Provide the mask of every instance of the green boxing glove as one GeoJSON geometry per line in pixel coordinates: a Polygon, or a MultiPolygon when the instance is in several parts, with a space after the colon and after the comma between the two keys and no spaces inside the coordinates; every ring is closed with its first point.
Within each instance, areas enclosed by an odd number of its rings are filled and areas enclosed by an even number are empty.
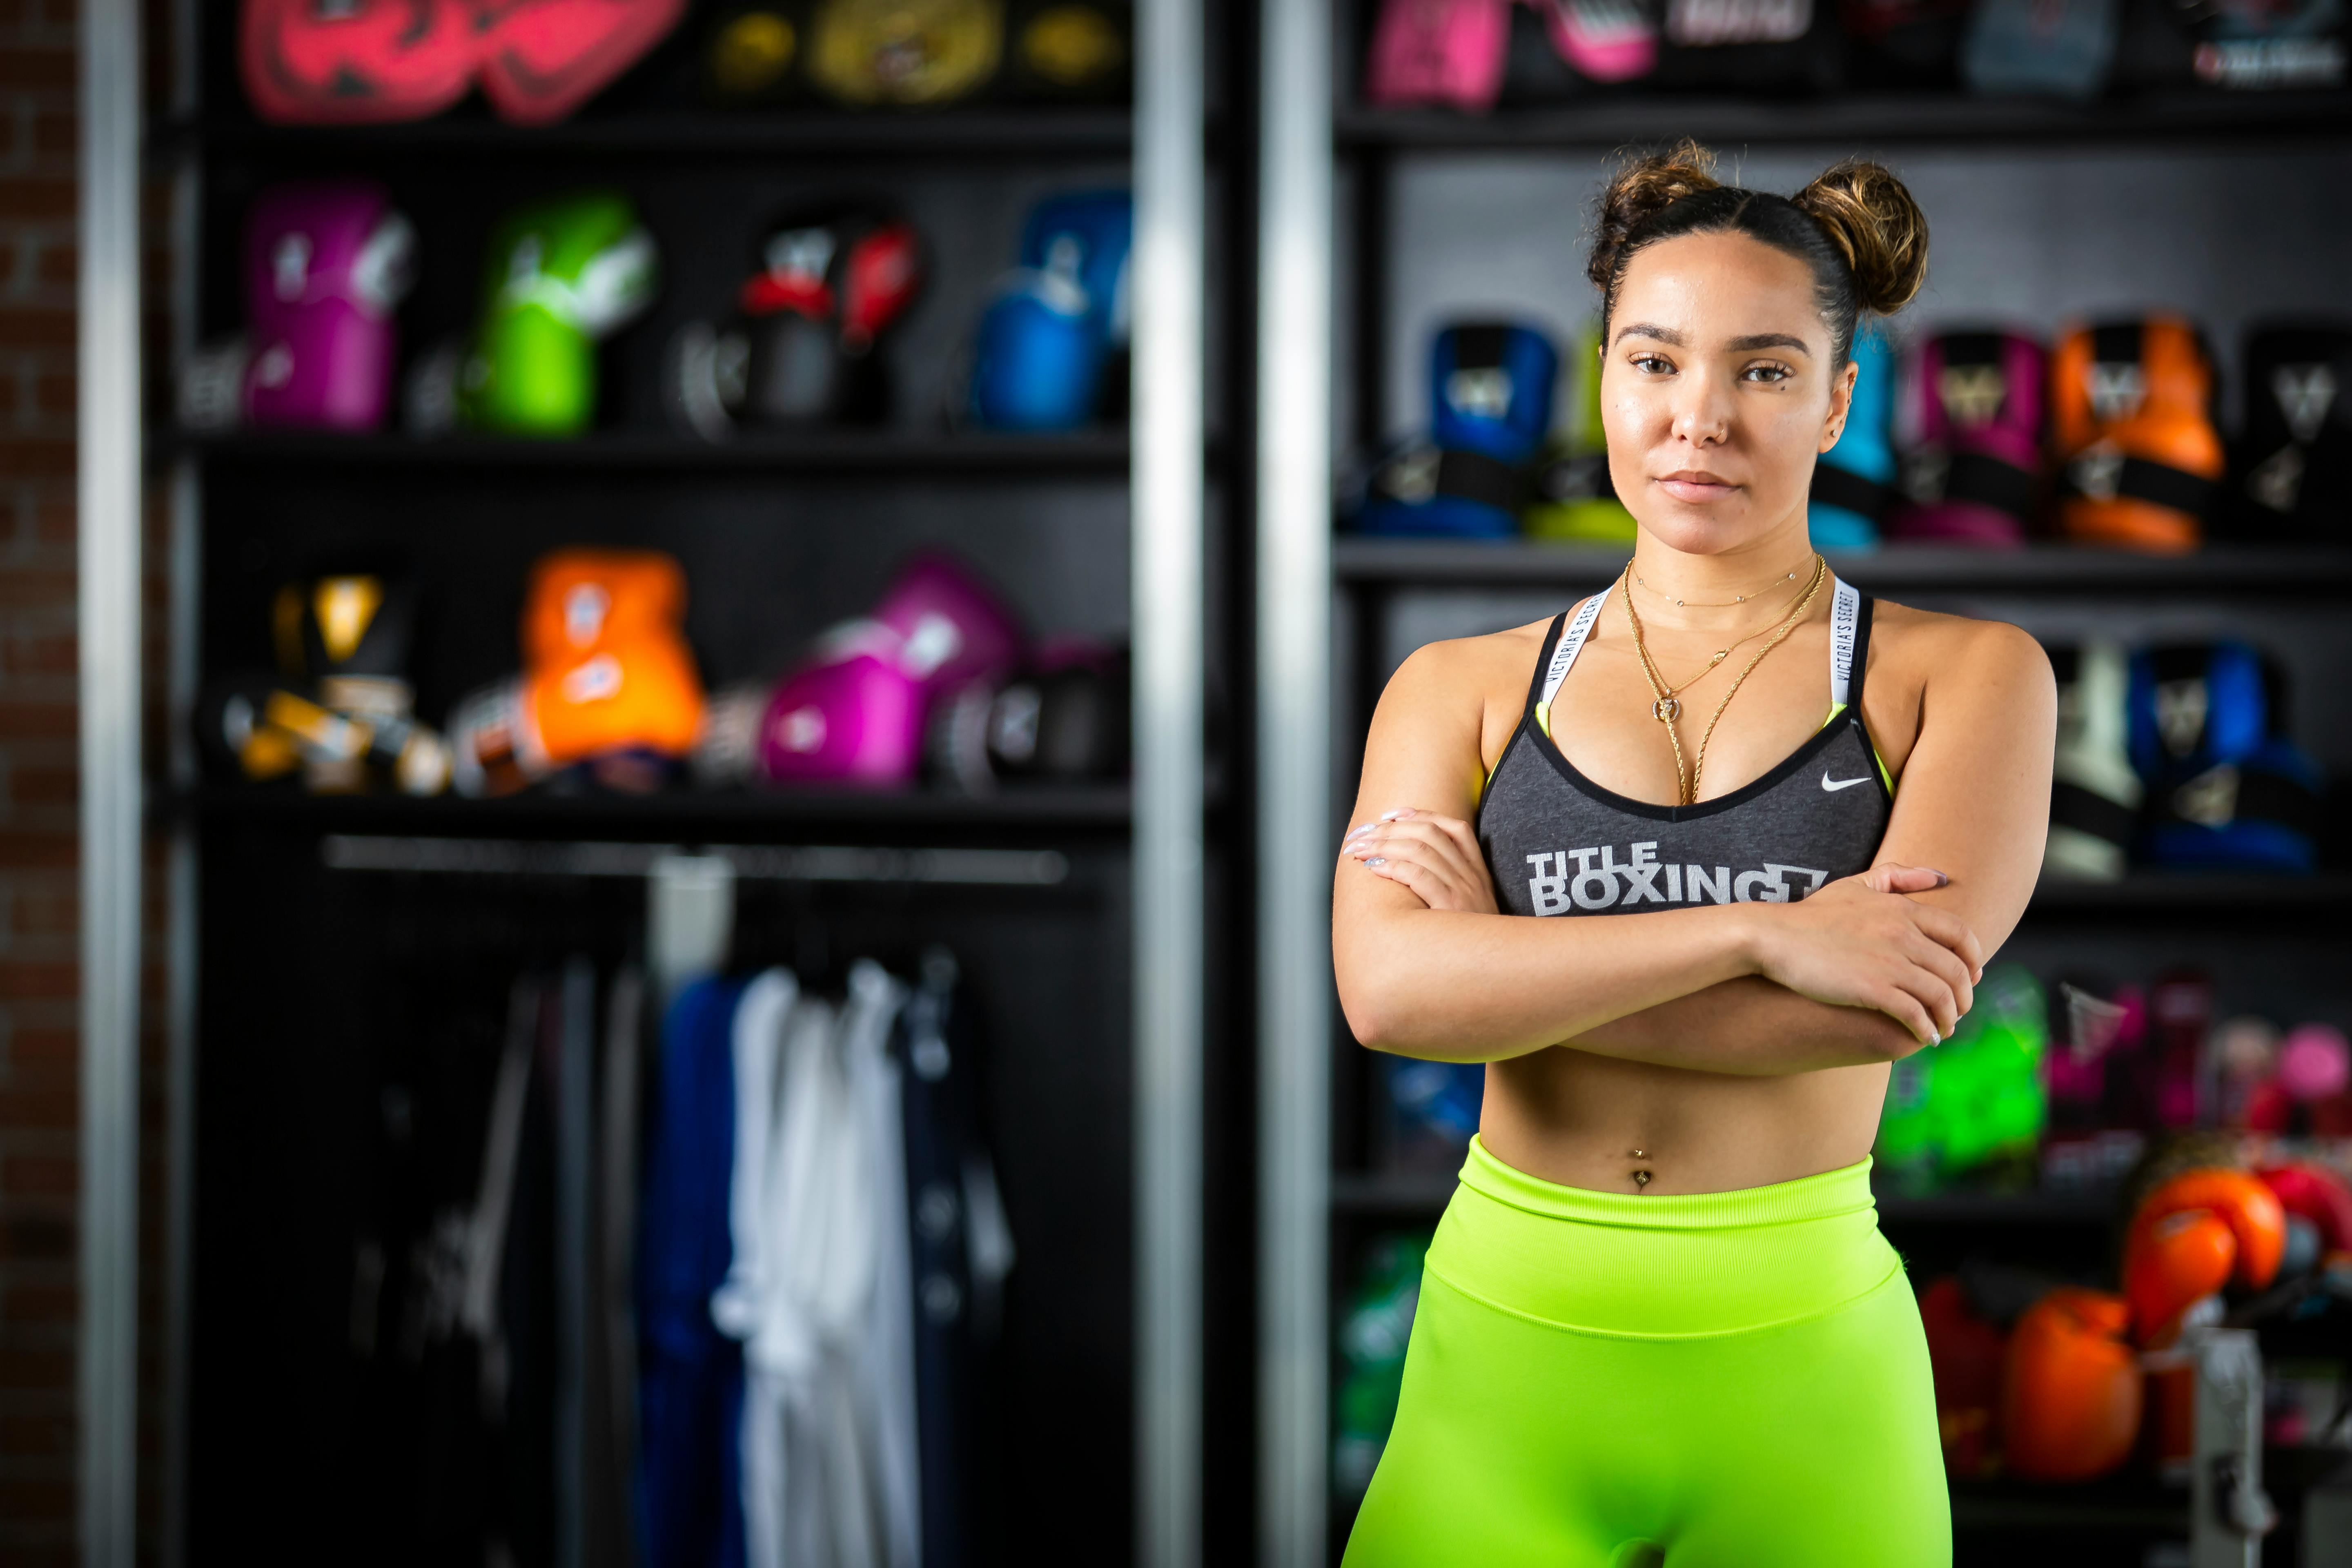
{"type": "Polygon", "coordinates": [[[482,314],[474,347],[461,373],[457,404],[462,420],[475,427],[528,435],[573,435],[593,422],[596,403],[596,343],[644,311],[657,288],[657,252],[653,239],[624,195],[593,191],[533,205],[512,213],[493,234],[485,274],[482,314]]]}

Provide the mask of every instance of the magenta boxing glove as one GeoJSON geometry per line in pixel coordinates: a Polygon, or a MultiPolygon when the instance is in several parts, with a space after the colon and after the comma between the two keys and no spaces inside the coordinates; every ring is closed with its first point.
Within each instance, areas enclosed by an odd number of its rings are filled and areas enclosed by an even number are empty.
{"type": "Polygon", "coordinates": [[[2042,480],[2044,350],[2032,339],[2004,331],[1947,332],[1926,340],[1911,357],[1900,400],[1897,423],[1907,440],[1901,481],[1906,500],[1892,519],[1891,532],[1906,541],[2004,547],[2024,543],[2042,480]]]}
{"type": "Polygon", "coordinates": [[[912,559],[901,571],[866,620],[886,629],[898,643],[898,666],[920,686],[925,701],[975,680],[1000,679],[1011,672],[1021,661],[1024,640],[1018,620],[990,587],[948,555],[926,552],[912,559]]]}
{"type": "Polygon", "coordinates": [[[872,635],[871,623],[851,623],[816,661],[788,677],[776,688],[761,716],[754,752],[757,775],[768,782],[799,784],[832,783],[882,787],[902,786],[914,782],[920,759],[926,701],[919,683],[901,668],[896,646],[872,635]]]}
{"type": "Polygon", "coordinates": [[[382,188],[367,181],[285,184],[258,197],[248,218],[246,252],[250,353],[245,381],[246,411],[254,425],[369,430],[380,426],[389,408],[396,350],[394,310],[412,281],[415,233],[382,188]]]}

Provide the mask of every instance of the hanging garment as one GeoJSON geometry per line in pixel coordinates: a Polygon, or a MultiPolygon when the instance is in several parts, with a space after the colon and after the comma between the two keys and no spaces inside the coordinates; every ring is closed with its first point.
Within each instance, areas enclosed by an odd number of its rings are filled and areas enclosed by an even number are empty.
{"type": "Polygon", "coordinates": [[[634,966],[618,972],[609,987],[598,1080],[589,1262],[591,1285],[583,1370],[584,1410],[583,1489],[580,1501],[583,1568],[635,1568],[636,1531],[630,1486],[635,1454],[635,1330],[630,1287],[636,1202],[642,976],[634,966]]]}
{"type": "Polygon", "coordinates": [[[919,1568],[921,1550],[913,1367],[913,1339],[898,1073],[887,1047],[907,990],[872,962],[852,968],[847,1001],[838,1013],[821,1001],[802,1000],[781,1024],[774,1122],[766,1139],[766,1184],[755,1210],[761,1233],[754,1246],[758,1318],[746,1345],[747,1380],[742,1440],[749,1560],[753,1568],[919,1568]]]}
{"type": "Polygon", "coordinates": [[[682,991],[665,1018],[656,1076],[658,1097],[648,1131],[638,1254],[639,1396],[639,1515],[645,1568],[730,1568],[744,1562],[737,1435],[742,1406],[741,1348],[712,1321],[711,1300],[730,1266],[730,1191],[736,1138],[732,1023],[742,985],[707,979],[682,991]]]}

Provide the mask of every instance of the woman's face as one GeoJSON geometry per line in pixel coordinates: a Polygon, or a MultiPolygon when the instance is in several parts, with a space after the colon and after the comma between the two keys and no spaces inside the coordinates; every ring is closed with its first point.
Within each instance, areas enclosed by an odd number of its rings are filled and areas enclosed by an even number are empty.
{"type": "Polygon", "coordinates": [[[1638,251],[1626,270],[1601,350],[1601,402],[1612,476],[1618,495],[1644,529],[1675,550],[1715,555],[1791,531],[1801,541],[1814,459],[1834,443],[1845,419],[1855,375],[1853,366],[1832,367],[1830,332],[1815,304],[1810,270],[1800,259],[1741,234],[1679,236],[1638,251]]]}

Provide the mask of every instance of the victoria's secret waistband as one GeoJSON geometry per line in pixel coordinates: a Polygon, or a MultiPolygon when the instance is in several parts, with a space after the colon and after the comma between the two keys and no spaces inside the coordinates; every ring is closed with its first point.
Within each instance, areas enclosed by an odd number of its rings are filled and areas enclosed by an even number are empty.
{"type": "Polygon", "coordinates": [[[1664,1338],[1737,1332],[1832,1311],[1902,1273],[1900,1261],[1877,1229],[1868,1161],[1795,1181],[1718,1194],[1656,1195],[1604,1193],[1551,1184],[1502,1163],[1475,1138],[1429,1255],[1429,1268],[1453,1287],[1498,1308],[1558,1326],[1612,1335],[1664,1338]]]}

